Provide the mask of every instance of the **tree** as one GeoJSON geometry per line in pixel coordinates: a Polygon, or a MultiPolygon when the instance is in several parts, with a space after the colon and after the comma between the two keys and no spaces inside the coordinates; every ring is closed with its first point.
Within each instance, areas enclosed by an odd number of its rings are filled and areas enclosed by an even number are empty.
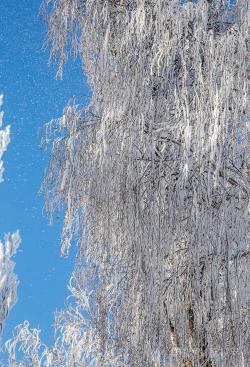
{"type": "MultiPolygon", "coordinates": [[[[18,278],[14,272],[14,268],[15,264],[12,259],[12,257],[15,253],[20,243],[20,239],[19,232],[17,231],[11,235],[6,233],[4,240],[4,244],[0,239],[0,338],[2,333],[4,322],[10,310],[16,302],[16,298],[18,282],[18,278]]],[[[5,128],[0,130],[0,182],[4,181],[3,180],[3,173],[4,171],[2,157],[4,152],[5,152],[10,141],[10,125],[5,128]]],[[[1,110],[0,115],[0,129],[2,126],[3,112],[1,110]]],[[[3,96],[0,96],[0,108],[2,104],[3,96]]]]}
{"type": "Polygon", "coordinates": [[[52,9],[48,21],[48,38],[52,45],[52,54],[58,61],[60,75],[71,46],[74,53],[79,52],[93,95],[88,108],[82,109],[72,103],[66,107],[62,118],[47,124],[45,142],[51,143],[52,158],[44,185],[47,208],[52,216],[54,210],[64,204],[66,211],[62,239],[62,252],[66,255],[74,236],[78,241],[78,254],[70,288],[74,297],[68,308],[57,315],[55,344],[47,354],[45,366],[154,367],[177,366],[187,367],[204,366],[209,367],[246,366],[250,363],[249,347],[249,219],[248,215],[249,195],[249,152],[247,148],[247,71],[249,3],[245,0],[238,0],[234,6],[225,1],[107,0],[46,0],[52,9]]]}

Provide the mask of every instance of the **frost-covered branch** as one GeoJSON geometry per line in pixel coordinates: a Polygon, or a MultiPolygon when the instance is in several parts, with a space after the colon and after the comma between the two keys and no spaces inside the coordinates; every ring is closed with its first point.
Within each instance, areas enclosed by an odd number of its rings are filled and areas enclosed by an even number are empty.
{"type": "Polygon", "coordinates": [[[4,242],[0,242],[0,335],[2,332],[4,321],[8,314],[10,310],[16,302],[17,294],[18,279],[14,271],[15,264],[11,257],[15,254],[17,249],[21,241],[18,231],[10,235],[11,234],[5,235],[4,242]]]}
{"type": "MultiPolygon", "coordinates": [[[[1,129],[2,128],[3,118],[3,111],[0,111],[0,183],[1,182],[3,181],[3,175],[4,169],[3,164],[2,157],[7,148],[10,141],[10,126],[8,126],[3,129],[1,129]]],[[[0,107],[1,109],[3,99],[3,95],[0,95],[0,107]]]]}

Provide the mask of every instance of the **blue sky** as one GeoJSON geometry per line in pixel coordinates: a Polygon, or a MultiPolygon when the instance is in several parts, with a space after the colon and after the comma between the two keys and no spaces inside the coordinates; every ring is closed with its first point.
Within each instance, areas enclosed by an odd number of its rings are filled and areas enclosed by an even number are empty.
{"type": "Polygon", "coordinates": [[[43,197],[38,193],[50,155],[40,150],[39,145],[41,136],[37,132],[44,124],[52,119],[61,115],[63,108],[71,97],[75,96],[77,101],[82,102],[85,95],[90,93],[81,69],[79,60],[71,61],[65,68],[62,82],[55,79],[55,67],[48,67],[48,52],[42,51],[42,47],[45,34],[45,27],[38,18],[40,0],[0,0],[0,94],[4,93],[4,125],[11,124],[11,142],[7,152],[4,156],[5,171],[4,176],[5,181],[0,185],[0,238],[6,232],[12,232],[19,228],[22,239],[22,244],[18,253],[15,258],[16,264],[16,269],[20,282],[18,290],[18,302],[11,312],[6,323],[3,337],[4,341],[10,337],[14,326],[28,319],[32,327],[40,327],[42,331],[42,337],[45,342],[50,342],[52,337],[53,314],[55,310],[63,307],[67,291],[67,284],[73,265],[73,255],[66,259],[60,257],[60,245],[59,240],[63,213],[59,214],[53,225],[49,226],[48,218],[43,213],[43,197]]]}

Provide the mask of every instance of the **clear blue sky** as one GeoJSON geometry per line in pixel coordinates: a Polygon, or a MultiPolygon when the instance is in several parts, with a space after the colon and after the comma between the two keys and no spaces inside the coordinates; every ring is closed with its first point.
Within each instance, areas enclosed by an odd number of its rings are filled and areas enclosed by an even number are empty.
{"type": "Polygon", "coordinates": [[[11,124],[11,143],[4,157],[5,171],[4,175],[5,181],[0,186],[0,238],[6,232],[12,232],[19,228],[22,239],[22,245],[15,258],[16,264],[16,269],[20,282],[18,290],[18,301],[7,319],[3,337],[4,341],[10,337],[14,326],[28,319],[32,327],[40,327],[42,331],[42,337],[45,342],[50,342],[52,335],[53,314],[55,310],[63,307],[67,291],[67,283],[72,269],[74,255],[67,259],[60,258],[59,243],[61,224],[61,220],[57,219],[53,225],[49,227],[48,218],[42,214],[43,204],[43,197],[38,193],[48,161],[49,155],[39,149],[40,138],[37,130],[53,118],[60,116],[65,105],[71,97],[75,96],[77,101],[83,102],[83,96],[90,93],[83,75],[79,61],[69,63],[64,70],[64,76],[62,81],[55,80],[55,67],[48,67],[48,52],[41,51],[45,34],[45,27],[38,18],[40,0],[0,0],[0,94],[4,93],[4,124],[11,124]]]}

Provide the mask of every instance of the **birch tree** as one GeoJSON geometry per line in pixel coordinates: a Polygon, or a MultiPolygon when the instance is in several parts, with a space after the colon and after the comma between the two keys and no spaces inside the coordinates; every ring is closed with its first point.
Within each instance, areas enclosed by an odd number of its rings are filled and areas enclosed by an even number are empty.
{"type": "Polygon", "coordinates": [[[125,366],[226,366],[231,365],[240,366],[249,364],[249,224],[248,220],[249,190],[249,162],[247,112],[247,72],[249,5],[247,1],[237,1],[235,6],[231,6],[225,1],[180,2],[176,1],[93,1],[66,0],[53,2],[49,20],[49,39],[52,44],[52,54],[57,57],[60,73],[70,48],[81,55],[93,96],[88,110],[81,111],[75,106],[68,106],[62,119],[51,124],[47,130],[59,133],[52,144],[52,160],[44,186],[47,197],[47,206],[51,212],[62,203],[67,206],[62,242],[62,251],[66,254],[74,234],[79,237],[79,258],[86,256],[90,259],[92,270],[88,271],[89,282],[98,274],[95,302],[97,309],[94,325],[102,341],[103,362],[113,346],[125,366]]]}
{"type": "Polygon", "coordinates": [[[249,4],[247,0],[239,0],[233,5],[223,0],[176,1],[156,0],[46,0],[50,10],[48,18],[48,40],[51,44],[51,55],[58,63],[58,75],[62,75],[62,67],[71,53],[79,54],[92,91],[92,97],[88,107],[82,108],[72,103],[65,107],[63,117],[46,125],[45,143],[51,144],[51,161],[43,187],[46,199],[46,206],[51,215],[63,206],[66,210],[62,239],[62,254],[67,255],[73,238],[78,242],[78,253],[70,287],[73,296],[66,309],[57,315],[55,341],[44,362],[46,366],[143,367],[207,367],[248,366],[250,362],[249,345],[250,290],[249,263],[249,129],[247,104],[248,90],[248,40],[249,4]]]}

